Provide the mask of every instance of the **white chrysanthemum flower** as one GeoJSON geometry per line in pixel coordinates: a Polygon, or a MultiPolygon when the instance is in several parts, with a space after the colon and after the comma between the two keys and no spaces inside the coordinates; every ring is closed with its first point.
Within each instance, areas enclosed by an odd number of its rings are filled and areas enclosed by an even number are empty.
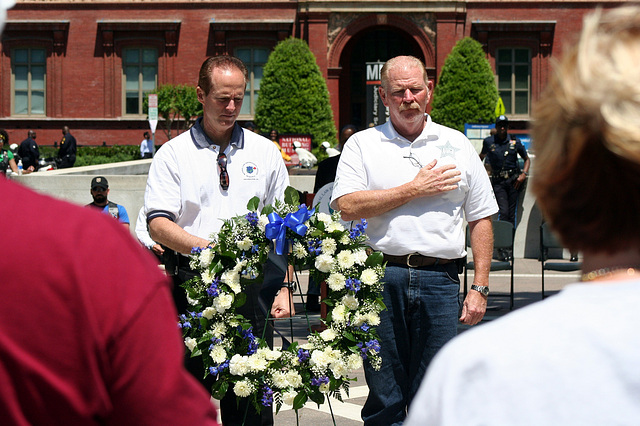
{"type": "Polygon", "coordinates": [[[192,352],[194,352],[193,351],[197,345],[197,340],[193,338],[189,337],[186,337],[184,341],[187,348],[192,352]]]}
{"type": "Polygon", "coordinates": [[[323,254],[332,255],[334,254],[337,248],[337,244],[335,240],[332,238],[326,238],[322,240],[322,252],[323,254]]]}
{"type": "Polygon", "coordinates": [[[355,258],[350,250],[343,250],[337,254],[337,259],[339,267],[346,269],[353,267],[353,266],[355,262],[355,258]]]}
{"type": "Polygon", "coordinates": [[[239,273],[234,270],[225,270],[222,274],[220,280],[222,282],[228,285],[231,285],[232,283],[239,282],[240,278],[240,277],[239,273]]]}
{"type": "Polygon", "coordinates": [[[332,319],[338,324],[342,324],[346,323],[348,312],[345,305],[344,305],[340,303],[336,305],[332,311],[332,319]]]}
{"type": "Polygon", "coordinates": [[[331,364],[330,368],[332,372],[336,379],[339,379],[347,374],[348,374],[348,370],[347,366],[344,361],[343,361],[339,359],[331,364]]]}
{"type": "Polygon", "coordinates": [[[378,314],[371,312],[366,314],[366,321],[369,325],[374,326],[376,326],[380,324],[380,318],[378,314]]]}
{"type": "Polygon", "coordinates": [[[276,388],[283,389],[288,387],[288,382],[286,373],[282,371],[275,371],[271,376],[273,384],[276,388]]]}
{"type": "Polygon", "coordinates": [[[351,241],[348,233],[344,233],[340,238],[339,242],[343,245],[347,245],[351,243],[351,241]]]}
{"type": "Polygon", "coordinates": [[[360,280],[363,285],[374,285],[378,280],[378,276],[374,269],[368,268],[361,272],[360,280]]]}
{"type": "Polygon", "coordinates": [[[354,310],[358,308],[359,304],[359,302],[356,296],[352,294],[347,294],[342,298],[341,302],[350,310],[354,310]]]}
{"type": "Polygon", "coordinates": [[[317,257],[316,258],[315,262],[315,266],[319,271],[327,273],[330,272],[334,262],[334,258],[331,256],[324,254],[322,254],[317,257]]]}
{"type": "Polygon", "coordinates": [[[252,240],[248,237],[243,238],[245,239],[236,242],[236,246],[242,251],[246,251],[250,250],[253,245],[253,244],[252,240]]]}
{"type": "Polygon", "coordinates": [[[315,348],[315,346],[311,343],[310,342],[306,343],[298,346],[302,349],[305,350],[311,350],[315,348]]]}
{"type": "Polygon", "coordinates": [[[325,370],[330,362],[330,361],[325,351],[321,350],[316,350],[311,353],[310,363],[315,366],[322,370],[325,370]]]}
{"type": "Polygon", "coordinates": [[[339,222],[332,222],[328,224],[326,228],[326,231],[330,233],[337,232],[343,232],[345,229],[343,225],[339,222]]]}
{"type": "Polygon", "coordinates": [[[294,391],[286,391],[282,396],[284,404],[286,404],[292,406],[295,398],[297,395],[298,394],[294,391]]]}
{"type": "Polygon", "coordinates": [[[213,307],[220,313],[224,312],[230,308],[232,304],[234,299],[233,295],[226,293],[220,293],[218,297],[213,300],[213,307]]]}
{"type": "Polygon", "coordinates": [[[363,361],[361,355],[357,353],[356,353],[349,355],[347,359],[347,365],[350,371],[358,370],[358,369],[362,368],[363,364],[363,361]]]}
{"type": "Polygon", "coordinates": [[[211,320],[214,316],[217,310],[212,307],[207,307],[207,309],[206,307],[202,313],[202,316],[207,319],[211,320]]]}
{"type": "Polygon", "coordinates": [[[207,248],[203,250],[199,254],[198,258],[199,264],[201,268],[206,268],[210,265],[213,260],[215,253],[211,248],[207,248]]]}
{"type": "Polygon", "coordinates": [[[356,264],[363,265],[365,264],[368,257],[367,253],[364,249],[354,250],[354,256],[356,264]]]}
{"type": "Polygon", "coordinates": [[[265,358],[256,354],[254,354],[249,357],[248,367],[249,366],[250,371],[254,373],[258,372],[263,371],[267,368],[268,364],[265,358]]]}
{"type": "Polygon", "coordinates": [[[237,396],[242,397],[247,397],[252,394],[254,390],[253,386],[249,380],[245,379],[238,382],[234,385],[234,392],[237,396]]]}
{"type": "Polygon", "coordinates": [[[249,372],[248,361],[248,357],[237,354],[234,354],[229,363],[229,372],[233,375],[241,376],[245,376],[249,372]]]}
{"type": "Polygon", "coordinates": [[[245,258],[244,260],[237,262],[233,270],[235,273],[240,274],[248,262],[245,258]]]}
{"type": "Polygon", "coordinates": [[[201,278],[204,283],[207,284],[211,284],[215,278],[215,277],[214,273],[210,270],[209,269],[205,269],[201,274],[201,278]]]}
{"type": "Polygon", "coordinates": [[[319,212],[317,215],[317,219],[322,222],[326,224],[329,224],[333,222],[333,221],[332,217],[328,214],[323,212],[319,212]]]}
{"type": "Polygon", "coordinates": [[[258,227],[262,233],[263,231],[264,233],[267,224],[269,223],[269,220],[267,215],[260,215],[258,221],[258,227]]]}
{"type": "Polygon", "coordinates": [[[328,393],[330,390],[330,385],[327,383],[321,383],[319,387],[319,391],[322,393],[328,393]]]}
{"type": "Polygon", "coordinates": [[[279,359],[283,353],[279,350],[274,350],[267,348],[269,347],[265,347],[263,348],[259,348],[256,352],[257,355],[262,357],[267,360],[271,361],[279,359]]]}
{"type": "Polygon", "coordinates": [[[210,329],[213,336],[217,338],[222,338],[226,332],[226,326],[224,323],[220,322],[216,322],[216,323],[212,325],[210,329]]]}
{"type": "Polygon", "coordinates": [[[214,346],[210,352],[210,356],[212,359],[216,364],[220,364],[226,360],[227,359],[227,355],[226,351],[223,346],[219,345],[214,345],[214,346]]]}
{"type": "Polygon", "coordinates": [[[293,255],[298,259],[302,259],[306,257],[308,253],[307,250],[303,244],[299,242],[295,242],[293,246],[293,255]]]}
{"type": "Polygon", "coordinates": [[[332,328],[328,328],[326,329],[320,333],[321,338],[325,341],[328,342],[332,341],[337,337],[337,333],[332,328]]]}
{"type": "Polygon", "coordinates": [[[286,377],[287,381],[291,387],[296,388],[300,387],[302,384],[302,378],[300,374],[296,371],[295,370],[291,370],[286,373],[286,377]]]}
{"type": "Polygon", "coordinates": [[[344,289],[345,287],[346,279],[344,275],[339,273],[333,273],[331,274],[330,274],[326,281],[329,288],[333,291],[340,291],[344,289]]]}
{"type": "Polygon", "coordinates": [[[367,318],[366,315],[367,314],[357,313],[352,320],[351,324],[356,327],[358,327],[365,323],[367,318]]]}

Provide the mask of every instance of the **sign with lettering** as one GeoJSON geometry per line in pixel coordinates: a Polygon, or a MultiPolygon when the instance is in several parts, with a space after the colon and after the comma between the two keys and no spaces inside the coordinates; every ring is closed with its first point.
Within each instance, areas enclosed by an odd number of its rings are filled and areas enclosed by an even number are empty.
{"type": "Polygon", "coordinates": [[[388,110],[384,105],[379,95],[379,88],[381,84],[380,79],[380,71],[385,62],[366,62],[366,113],[367,127],[372,124],[376,126],[385,123],[389,117],[388,110]]]}

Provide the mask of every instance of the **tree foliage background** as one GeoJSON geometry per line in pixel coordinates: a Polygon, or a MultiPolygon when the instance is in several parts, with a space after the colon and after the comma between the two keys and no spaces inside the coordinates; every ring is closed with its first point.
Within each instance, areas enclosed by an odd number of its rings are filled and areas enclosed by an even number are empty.
{"type": "Polygon", "coordinates": [[[458,41],[444,62],[437,85],[434,90],[431,114],[433,121],[446,126],[457,129],[464,132],[464,123],[492,123],[495,119],[495,111],[498,99],[498,93],[493,72],[480,43],[470,37],[466,37],[458,41]]]}
{"type": "Polygon", "coordinates": [[[334,147],[337,142],[336,131],[327,86],[313,54],[304,40],[289,38],[277,44],[265,65],[256,104],[255,120],[258,127],[263,133],[276,129],[280,134],[289,133],[312,134],[312,151],[321,161],[326,155],[319,145],[324,141],[329,141],[334,147]]]}
{"type": "MultiPolygon", "coordinates": [[[[158,94],[158,110],[159,122],[168,139],[172,139],[172,130],[174,127],[178,134],[190,128],[197,117],[202,114],[202,104],[198,101],[197,96],[196,88],[188,85],[174,85],[169,84],[160,86],[149,93],[158,94]]],[[[148,95],[144,100],[144,112],[148,114],[148,95]]]]}

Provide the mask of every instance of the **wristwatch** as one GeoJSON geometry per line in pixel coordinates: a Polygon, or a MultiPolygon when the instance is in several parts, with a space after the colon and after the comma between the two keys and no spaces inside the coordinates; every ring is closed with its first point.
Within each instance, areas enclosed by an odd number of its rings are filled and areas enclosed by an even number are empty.
{"type": "Polygon", "coordinates": [[[489,295],[489,286],[485,286],[471,285],[471,290],[474,290],[480,292],[482,295],[487,296],[489,295]]]}

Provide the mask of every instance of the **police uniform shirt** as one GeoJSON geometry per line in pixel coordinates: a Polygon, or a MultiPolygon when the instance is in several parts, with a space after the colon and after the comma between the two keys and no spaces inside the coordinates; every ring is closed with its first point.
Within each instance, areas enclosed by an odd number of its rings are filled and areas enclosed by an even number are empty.
{"type": "Polygon", "coordinates": [[[271,141],[255,133],[241,128],[236,122],[230,142],[225,151],[229,181],[228,190],[223,190],[220,184],[220,171],[217,161],[220,147],[212,142],[204,133],[200,117],[190,130],[181,134],[162,146],[154,157],[149,173],[145,195],[145,210],[148,220],[158,217],[167,217],[189,233],[204,239],[210,239],[212,233],[220,229],[225,219],[247,213],[247,202],[256,195],[260,200],[259,211],[265,205],[274,203],[276,199],[283,200],[285,190],[289,183],[288,172],[279,150],[271,141]]]}
{"type": "Polygon", "coordinates": [[[497,135],[490,136],[484,139],[481,155],[486,155],[495,177],[501,171],[513,171],[519,169],[518,162],[518,153],[523,158],[527,158],[527,152],[520,140],[513,135],[508,134],[505,140],[501,142],[497,142],[497,135]]]}

